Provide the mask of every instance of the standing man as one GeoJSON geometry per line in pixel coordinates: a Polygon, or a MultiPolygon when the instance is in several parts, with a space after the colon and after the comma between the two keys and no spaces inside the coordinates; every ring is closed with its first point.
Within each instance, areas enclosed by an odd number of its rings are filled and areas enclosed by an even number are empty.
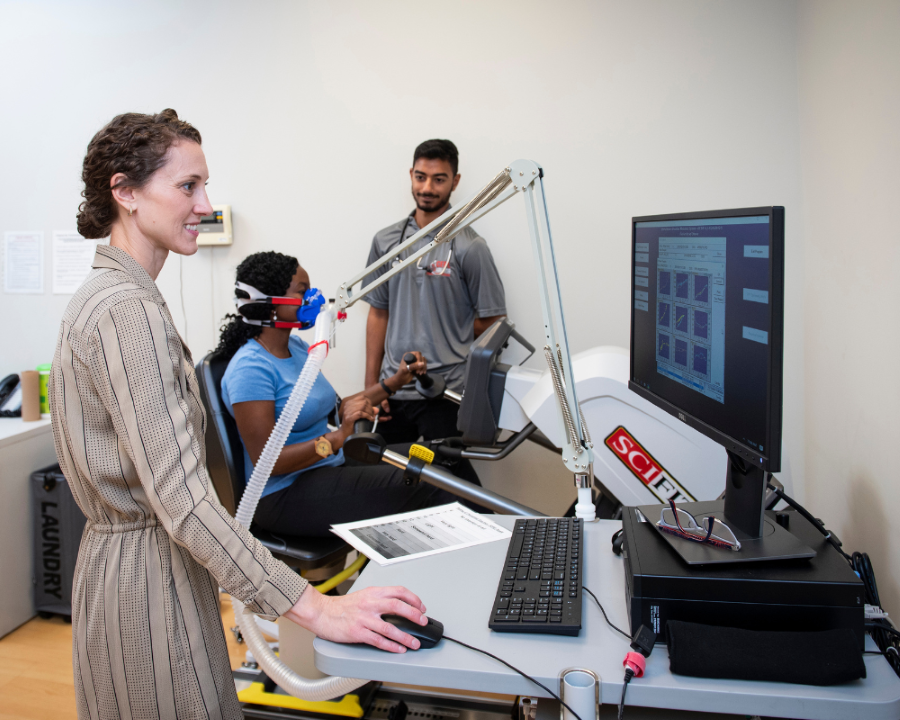
{"type": "MultiPolygon", "coordinates": [[[[465,365],[470,345],[481,333],[506,314],[504,288],[487,243],[469,225],[449,242],[436,247],[411,267],[396,275],[364,298],[371,305],[367,321],[365,381],[367,386],[394,375],[409,348],[420,350],[428,364],[428,372],[443,375],[448,389],[462,394],[464,387],[465,365]]],[[[449,199],[459,182],[457,148],[450,140],[426,140],[416,148],[410,173],[416,209],[406,218],[378,232],[373,239],[368,261],[369,265],[450,209],[449,199]]],[[[415,442],[421,435],[426,440],[459,436],[456,426],[458,406],[446,399],[426,400],[408,384],[384,402],[378,431],[388,443],[415,442]]],[[[406,258],[434,239],[435,229],[402,255],[406,258]]],[[[365,279],[367,283],[388,271],[386,264],[365,279]]]]}

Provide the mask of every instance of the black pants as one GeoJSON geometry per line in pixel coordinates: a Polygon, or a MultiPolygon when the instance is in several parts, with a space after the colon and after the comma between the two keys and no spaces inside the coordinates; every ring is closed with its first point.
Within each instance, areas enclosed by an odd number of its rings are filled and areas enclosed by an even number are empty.
{"type": "Polygon", "coordinates": [[[388,444],[397,443],[416,443],[420,437],[429,440],[457,437],[461,435],[457,428],[458,405],[442,397],[431,400],[389,400],[390,408],[390,420],[378,424],[377,431],[388,444]]]}
{"type": "MultiPolygon", "coordinates": [[[[328,536],[332,524],[362,520],[456,502],[460,502],[478,512],[487,511],[437,487],[424,482],[409,486],[405,484],[402,470],[383,463],[376,465],[361,464],[347,458],[344,465],[310,470],[302,474],[288,487],[266,496],[260,500],[254,519],[255,524],[268,531],[287,535],[328,536]]],[[[456,466],[448,469],[459,477],[480,484],[470,464],[465,460],[456,462],[456,466]]],[[[407,456],[410,444],[391,446],[391,449],[407,456]]]]}
{"type": "MultiPolygon", "coordinates": [[[[457,418],[459,405],[443,398],[416,400],[389,400],[391,420],[378,424],[377,431],[388,444],[405,443],[416,443],[420,437],[426,441],[457,437],[462,434],[457,428],[457,418]]],[[[443,465],[456,476],[480,486],[481,482],[470,462],[464,459],[443,461],[443,465]]]]}

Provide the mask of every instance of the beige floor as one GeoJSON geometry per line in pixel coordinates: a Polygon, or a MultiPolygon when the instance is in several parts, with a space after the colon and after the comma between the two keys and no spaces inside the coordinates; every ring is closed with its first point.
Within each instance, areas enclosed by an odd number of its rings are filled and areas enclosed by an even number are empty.
{"type": "MultiPolygon", "coordinates": [[[[36,617],[0,640],[0,720],[73,720],[77,718],[71,660],[71,625],[60,618],[46,620],[36,617]]],[[[229,597],[223,594],[221,600],[223,624],[225,628],[232,668],[238,667],[243,660],[246,648],[237,644],[228,628],[234,625],[229,597]]]]}
{"type": "Polygon", "coordinates": [[[31,719],[76,718],[76,714],[71,659],[71,625],[58,618],[47,620],[35,618],[0,640],[0,720],[26,718],[31,719]]]}

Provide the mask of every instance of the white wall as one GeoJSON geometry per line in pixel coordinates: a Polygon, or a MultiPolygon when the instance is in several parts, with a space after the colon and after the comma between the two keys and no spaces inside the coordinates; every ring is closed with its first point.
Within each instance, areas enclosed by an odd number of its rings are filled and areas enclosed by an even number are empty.
{"type": "Polygon", "coordinates": [[[893,534],[900,500],[895,454],[900,436],[900,379],[897,372],[900,343],[895,309],[900,307],[900,233],[897,222],[900,175],[900,2],[851,3],[814,1],[799,3],[799,65],[802,150],[803,223],[806,234],[805,314],[806,378],[806,486],[809,509],[828,522],[849,550],[865,550],[872,556],[883,604],[895,614],[900,606],[900,557],[893,534]]]}
{"type": "MultiPolygon", "coordinates": [[[[202,131],[212,178],[209,189],[213,202],[233,204],[236,244],[231,248],[204,248],[191,258],[170,257],[158,283],[197,358],[214,345],[218,321],[229,310],[234,267],[246,254],[267,248],[295,254],[327,293],[362,266],[373,233],[411,209],[407,172],[415,144],[429,137],[451,137],[462,151],[460,198],[481,186],[510,160],[526,156],[543,163],[574,352],[604,343],[627,346],[629,327],[629,225],[632,215],[768,204],[787,206],[788,238],[784,479],[803,478],[803,254],[800,242],[799,149],[794,4],[781,2],[464,2],[449,4],[338,2],[184,3],[159,1],[135,4],[84,2],[0,3],[0,61],[7,70],[0,77],[0,167],[0,230],[44,229],[67,229],[73,229],[83,151],[92,134],[116,113],[174,108],[202,131]]],[[[531,338],[539,338],[540,311],[523,213],[518,200],[477,224],[499,262],[512,318],[531,338]]],[[[65,296],[2,297],[5,338],[0,372],[12,372],[50,359],[65,296]]],[[[557,458],[529,446],[498,467],[482,468],[490,485],[552,511],[566,507],[573,492],[557,458]],[[525,470],[547,474],[545,486],[518,479],[525,470]]],[[[341,393],[362,385],[365,305],[359,304],[341,333],[326,373],[341,393]]]]}

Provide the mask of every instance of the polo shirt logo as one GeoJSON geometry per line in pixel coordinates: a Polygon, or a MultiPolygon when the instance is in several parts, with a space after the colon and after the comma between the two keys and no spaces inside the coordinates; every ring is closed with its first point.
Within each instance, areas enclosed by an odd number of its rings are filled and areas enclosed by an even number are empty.
{"type": "Polygon", "coordinates": [[[452,273],[452,268],[450,265],[449,261],[440,260],[434,262],[429,265],[425,275],[440,277],[449,277],[452,273]]]}

